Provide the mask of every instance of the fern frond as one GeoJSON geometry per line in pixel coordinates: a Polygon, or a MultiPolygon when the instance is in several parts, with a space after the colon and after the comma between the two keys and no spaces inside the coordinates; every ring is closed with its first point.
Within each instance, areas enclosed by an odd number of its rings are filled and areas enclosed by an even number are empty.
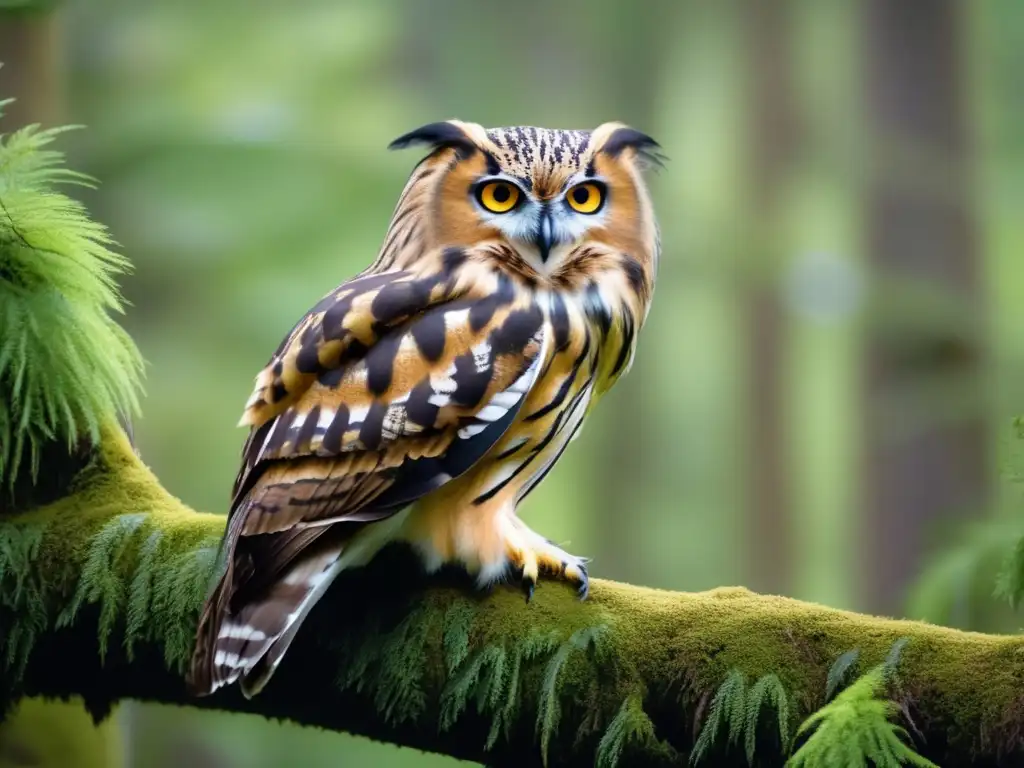
{"type": "Polygon", "coordinates": [[[480,649],[467,661],[462,665],[458,672],[447,684],[442,694],[439,726],[442,732],[453,726],[458,718],[466,708],[473,692],[476,691],[476,701],[478,712],[484,712],[489,707],[496,706],[504,687],[506,652],[504,648],[498,645],[490,645],[480,649]],[[491,669],[490,676],[484,676],[484,669],[491,669]]]}
{"type": "Polygon", "coordinates": [[[751,688],[746,698],[745,717],[745,745],[748,764],[753,764],[756,747],[757,732],[761,714],[766,705],[770,711],[774,710],[781,744],[784,748],[789,740],[789,699],[784,686],[775,674],[768,674],[761,677],[751,688]]]}
{"type": "Polygon", "coordinates": [[[507,741],[510,737],[510,729],[520,701],[521,691],[521,671],[524,664],[528,664],[543,656],[553,653],[558,645],[558,636],[554,632],[546,634],[532,634],[515,644],[514,651],[510,655],[510,664],[503,703],[493,711],[492,725],[484,748],[490,751],[496,743],[499,735],[503,732],[507,741]]]}
{"type": "Polygon", "coordinates": [[[42,526],[11,523],[0,525],[0,606],[6,607],[19,615],[20,619],[4,632],[0,632],[0,650],[2,654],[4,675],[11,682],[21,678],[29,658],[29,654],[37,636],[46,630],[48,615],[38,581],[38,575],[33,573],[32,566],[42,541],[44,530],[42,526]]]}
{"type": "Polygon", "coordinates": [[[407,721],[415,720],[427,705],[421,678],[427,665],[424,649],[430,625],[421,613],[415,612],[404,619],[398,627],[390,633],[381,650],[380,659],[377,669],[377,687],[374,700],[377,708],[387,723],[395,725],[407,721]]]}
{"type": "MultiPolygon", "coordinates": [[[[153,589],[147,625],[151,627],[155,637],[162,637],[164,642],[164,661],[168,669],[183,673],[191,655],[194,638],[193,634],[198,606],[202,604],[213,569],[220,544],[220,536],[202,542],[193,550],[184,552],[155,568],[152,579],[153,589]]],[[[143,559],[139,567],[146,565],[143,559]]]]}
{"type": "Polygon", "coordinates": [[[627,697],[606,730],[597,747],[595,765],[599,768],[616,768],[626,747],[632,743],[643,745],[654,741],[655,735],[653,724],[643,708],[641,695],[634,693],[627,697]]]}
{"type": "Polygon", "coordinates": [[[99,645],[101,659],[105,659],[109,636],[127,597],[127,590],[117,574],[117,564],[128,549],[136,533],[148,516],[139,512],[117,516],[104,525],[92,538],[75,594],[57,619],[57,628],[71,626],[83,603],[100,602],[99,645]]]}
{"type": "Polygon", "coordinates": [[[376,709],[390,725],[417,718],[427,706],[422,681],[426,666],[425,641],[431,625],[422,608],[417,608],[408,613],[396,627],[382,636],[379,626],[371,623],[360,632],[361,640],[355,648],[344,654],[345,662],[339,672],[339,684],[342,689],[353,688],[358,692],[371,691],[376,709]]]}
{"type": "Polygon", "coordinates": [[[851,673],[855,668],[859,660],[860,653],[859,649],[851,649],[840,655],[831,666],[827,674],[825,701],[831,701],[838,690],[845,686],[851,673]]]}
{"type": "Polygon", "coordinates": [[[444,621],[443,640],[448,674],[452,675],[465,659],[468,653],[472,623],[475,613],[473,605],[466,601],[456,601],[446,612],[444,621]]]}
{"type": "Polygon", "coordinates": [[[889,683],[896,681],[897,677],[898,668],[902,658],[902,654],[904,649],[909,642],[909,637],[899,637],[892,645],[882,665],[882,671],[884,682],[889,683]]]}
{"type": "Polygon", "coordinates": [[[559,694],[557,685],[559,677],[572,651],[585,651],[592,646],[596,646],[607,628],[604,624],[577,630],[561,645],[549,662],[545,669],[538,712],[537,727],[541,737],[541,751],[543,764],[547,766],[547,753],[551,740],[557,729],[561,713],[559,694]]]}
{"type": "Polygon", "coordinates": [[[158,529],[151,532],[140,549],[138,566],[130,584],[128,597],[127,620],[124,641],[127,656],[129,660],[134,660],[134,645],[136,641],[144,639],[146,623],[150,612],[157,555],[163,538],[163,532],[158,529]]]}
{"type": "Polygon", "coordinates": [[[0,484],[11,485],[25,463],[35,479],[42,445],[58,440],[71,447],[83,438],[96,441],[103,421],[137,413],[143,368],[142,359],[135,345],[110,314],[124,312],[115,277],[129,270],[129,261],[115,251],[107,229],[90,219],[83,204],[54,189],[57,184],[89,184],[91,179],[63,167],[64,154],[49,147],[69,127],[44,130],[30,125],[0,139],[0,328],[0,484]]]}
{"type": "Polygon", "coordinates": [[[894,702],[877,698],[886,681],[885,665],[879,665],[853,683],[829,703],[807,718],[797,731],[798,735],[810,733],[809,737],[786,764],[787,768],[813,768],[826,765],[867,766],[869,758],[876,768],[897,768],[904,765],[912,765],[921,768],[937,768],[935,764],[915,752],[903,740],[906,736],[906,730],[890,721],[898,709],[894,702]]]}
{"type": "Polygon", "coordinates": [[[732,734],[735,728],[743,728],[746,700],[746,677],[741,671],[733,669],[718,688],[712,700],[700,733],[691,753],[690,761],[693,766],[703,760],[713,745],[717,742],[719,731],[725,728],[729,729],[729,741],[734,741],[732,734]],[[738,718],[738,725],[733,719],[738,718]]]}

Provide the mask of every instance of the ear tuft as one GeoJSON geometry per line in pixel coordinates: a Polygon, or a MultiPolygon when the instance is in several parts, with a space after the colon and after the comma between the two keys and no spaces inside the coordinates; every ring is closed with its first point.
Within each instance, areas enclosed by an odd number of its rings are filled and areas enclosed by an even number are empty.
{"type": "Polygon", "coordinates": [[[618,157],[625,149],[634,149],[637,159],[646,165],[663,168],[667,157],[661,153],[659,143],[648,135],[629,127],[621,127],[614,131],[601,148],[602,152],[612,157],[618,157]]]}
{"type": "Polygon", "coordinates": [[[455,147],[470,150],[475,149],[475,145],[461,128],[451,122],[444,121],[427,124],[403,135],[391,142],[388,146],[389,150],[403,149],[418,145],[425,145],[435,149],[446,147],[455,147]]]}

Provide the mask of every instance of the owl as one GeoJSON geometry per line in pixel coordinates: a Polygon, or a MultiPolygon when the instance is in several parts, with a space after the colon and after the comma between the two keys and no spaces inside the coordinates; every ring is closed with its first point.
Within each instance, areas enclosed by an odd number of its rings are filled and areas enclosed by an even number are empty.
{"type": "Polygon", "coordinates": [[[511,577],[531,596],[540,576],[568,582],[585,598],[589,589],[586,563],[532,530],[517,516],[517,507],[554,466],[600,397],[630,368],[651,300],[660,247],[656,215],[641,171],[662,159],[654,139],[620,123],[606,123],[591,132],[523,127],[486,129],[477,124],[453,120],[427,125],[396,139],[390,148],[427,147],[400,195],[382,246],[372,265],[322,298],[293,328],[258,375],[240,424],[249,428],[221,552],[226,565],[203,608],[187,683],[200,696],[237,681],[247,698],[259,693],[279,665],[303,620],[340,571],[366,565],[383,546],[400,541],[419,554],[428,570],[461,563],[482,587],[511,577]]]}

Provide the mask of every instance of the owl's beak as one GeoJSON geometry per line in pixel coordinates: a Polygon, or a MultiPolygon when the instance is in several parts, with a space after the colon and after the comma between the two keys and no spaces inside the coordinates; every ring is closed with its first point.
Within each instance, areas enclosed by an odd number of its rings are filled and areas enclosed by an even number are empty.
{"type": "Polygon", "coordinates": [[[534,238],[535,245],[538,249],[541,261],[546,263],[550,255],[552,247],[556,245],[554,225],[552,217],[548,210],[545,208],[541,215],[534,238]]]}

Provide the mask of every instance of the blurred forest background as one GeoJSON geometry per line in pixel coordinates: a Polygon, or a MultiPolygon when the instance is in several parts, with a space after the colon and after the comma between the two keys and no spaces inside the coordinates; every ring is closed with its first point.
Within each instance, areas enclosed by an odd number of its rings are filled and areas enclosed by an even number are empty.
{"type": "MultiPolygon", "coordinates": [[[[95,217],[109,225],[137,270],[122,286],[132,304],[125,322],[148,360],[148,395],[135,431],[142,454],[170,490],[199,509],[225,510],[244,434],[234,427],[254,375],[295,320],[321,295],[372,260],[416,153],[386,153],[387,142],[419,124],[452,117],[494,125],[525,124],[586,129],[617,118],[657,137],[671,162],[652,182],[665,248],[654,303],[632,373],[603,404],[559,467],[529,500],[523,515],[547,535],[593,557],[593,575],[685,591],[734,584],[837,606],[993,631],[1016,631],[1017,618],[990,593],[1005,546],[1024,530],[1011,418],[1024,410],[1024,5],[1014,0],[716,2],[584,0],[483,3],[466,0],[300,0],[289,4],[165,0],[70,0],[39,16],[0,11],[0,96],[18,96],[0,131],[33,121],[87,125],[64,138],[72,166],[102,181],[86,198],[95,217]]],[[[123,749],[108,765],[209,768],[368,765],[443,766],[452,760],[242,716],[132,704],[117,713],[123,749]]]]}

